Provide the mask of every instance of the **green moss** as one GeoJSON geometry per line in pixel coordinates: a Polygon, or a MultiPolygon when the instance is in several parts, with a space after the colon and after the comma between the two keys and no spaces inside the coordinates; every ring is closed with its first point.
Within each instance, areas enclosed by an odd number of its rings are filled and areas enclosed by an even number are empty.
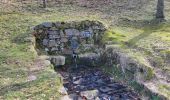
{"type": "Polygon", "coordinates": [[[155,95],[150,98],[153,100],[161,100],[161,98],[159,96],[155,95]]]}
{"type": "Polygon", "coordinates": [[[67,65],[71,65],[72,63],[72,57],[67,55],[66,61],[65,64],[67,65]]]}
{"type": "Polygon", "coordinates": [[[145,79],[148,80],[152,79],[154,76],[154,72],[152,68],[148,68],[146,74],[145,79]]]}
{"type": "Polygon", "coordinates": [[[170,58],[170,50],[163,50],[159,52],[164,56],[168,58],[169,56],[170,58]]]}
{"type": "Polygon", "coordinates": [[[11,84],[1,85],[2,86],[3,86],[0,91],[0,96],[2,96],[4,100],[18,99],[26,99],[31,98],[38,99],[45,99],[54,98],[56,99],[60,97],[59,93],[57,91],[61,84],[59,77],[56,77],[56,73],[49,67],[50,68],[46,68],[44,71],[38,72],[36,72],[37,79],[33,81],[27,82],[24,81],[27,79],[27,75],[24,74],[25,73],[24,71],[21,73],[20,71],[17,71],[15,74],[13,70],[6,70],[11,72],[7,74],[6,73],[6,78],[11,79],[18,80],[16,81],[12,81],[11,84]],[[22,73],[23,73],[23,75],[21,75],[22,73]],[[11,75],[13,76],[10,76],[11,75]],[[45,95],[42,95],[43,94],[45,95]]]}
{"type": "Polygon", "coordinates": [[[144,87],[136,82],[137,81],[129,81],[129,85],[134,88],[134,89],[140,93],[141,92],[144,90],[144,87]]]}
{"type": "Polygon", "coordinates": [[[112,41],[112,43],[117,44],[123,43],[124,42],[123,38],[125,37],[123,34],[117,33],[112,29],[111,29],[107,31],[106,31],[103,37],[103,41],[102,39],[103,42],[112,41]]]}
{"type": "Polygon", "coordinates": [[[110,66],[104,65],[106,66],[100,67],[107,73],[108,73],[113,77],[114,77],[115,80],[120,81],[124,80],[124,74],[122,72],[121,67],[120,69],[119,65],[114,65],[110,66]]]}
{"type": "Polygon", "coordinates": [[[125,71],[126,80],[133,80],[134,78],[134,72],[132,72],[128,70],[125,71]]]}

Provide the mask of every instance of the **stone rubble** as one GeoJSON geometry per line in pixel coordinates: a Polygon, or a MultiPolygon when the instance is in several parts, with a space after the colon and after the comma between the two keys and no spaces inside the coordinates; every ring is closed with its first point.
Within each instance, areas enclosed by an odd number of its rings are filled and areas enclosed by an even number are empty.
{"type": "Polygon", "coordinates": [[[138,94],[128,88],[127,86],[117,82],[113,82],[109,76],[104,73],[100,70],[96,68],[90,68],[81,66],[76,69],[75,68],[71,68],[66,71],[69,75],[69,76],[67,79],[68,82],[67,83],[63,83],[63,86],[68,89],[67,92],[69,96],[69,94],[73,94],[74,98],[70,98],[69,100],[140,100],[138,94]]]}

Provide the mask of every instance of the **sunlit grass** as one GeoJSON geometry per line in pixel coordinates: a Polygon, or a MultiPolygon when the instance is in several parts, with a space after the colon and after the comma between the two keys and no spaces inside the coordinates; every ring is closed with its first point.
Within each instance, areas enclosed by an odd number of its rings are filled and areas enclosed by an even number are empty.
{"type": "MultiPolygon", "coordinates": [[[[111,18],[104,18],[102,17],[105,13],[98,11],[91,10],[84,7],[75,7],[68,5],[65,6],[52,8],[52,7],[44,9],[39,8],[35,5],[32,6],[28,5],[27,10],[22,12],[18,11],[8,13],[4,12],[0,13],[0,74],[0,88],[4,88],[0,90],[0,99],[7,99],[11,100],[16,99],[38,99],[36,98],[43,99],[53,98],[56,99],[59,95],[56,90],[60,84],[59,79],[55,77],[52,70],[48,68],[44,71],[38,73],[37,75],[38,79],[31,82],[27,82],[28,72],[29,72],[28,67],[31,67],[31,63],[36,57],[35,53],[30,50],[30,45],[33,45],[29,42],[25,41],[26,38],[30,37],[31,32],[31,28],[43,22],[69,21],[94,20],[98,20],[104,23],[109,29],[106,33],[104,37],[104,41],[112,41],[112,45],[118,45],[124,51],[135,59],[144,64],[149,65],[147,58],[148,56],[153,58],[157,63],[164,63],[164,58],[160,57],[165,54],[168,55],[170,54],[168,50],[170,47],[170,24],[166,22],[160,25],[152,26],[133,27],[129,25],[125,26],[111,26],[109,25],[114,24],[111,18]],[[161,51],[157,51],[157,49],[161,49],[161,51]]],[[[160,66],[158,67],[170,71],[169,66],[160,66]]],[[[121,76],[121,72],[113,68],[110,70],[114,70],[116,74],[121,76]]],[[[135,20],[136,16],[130,16],[130,18],[135,20]]],[[[153,17],[150,13],[149,18],[153,17]]],[[[107,14],[106,14],[107,16],[112,16],[107,14]]],[[[146,20],[148,16],[145,16],[146,20]]],[[[119,76],[116,77],[119,78],[119,76]]]]}

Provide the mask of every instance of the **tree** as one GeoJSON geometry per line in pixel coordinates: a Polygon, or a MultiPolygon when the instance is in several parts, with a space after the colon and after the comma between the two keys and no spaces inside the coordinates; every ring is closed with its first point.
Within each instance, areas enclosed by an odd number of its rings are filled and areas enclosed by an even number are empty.
{"type": "Polygon", "coordinates": [[[164,13],[164,0],[158,0],[157,5],[156,19],[164,19],[165,18],[164,13]]]}
{"type": "Polygon", "coordinates": [[[46,8],[46,0],[43,0],[43,7],[46,8]]]}

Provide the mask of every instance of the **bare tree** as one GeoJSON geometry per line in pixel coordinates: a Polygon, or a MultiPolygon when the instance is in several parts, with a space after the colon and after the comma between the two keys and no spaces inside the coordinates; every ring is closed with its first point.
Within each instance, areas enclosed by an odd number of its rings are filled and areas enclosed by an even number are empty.
{"type": "Polygon", "coordinates": [[[164,19],[165,18],[164,13],[164,0],[158,0],[157,5],[156,19],[164,19]]]}

